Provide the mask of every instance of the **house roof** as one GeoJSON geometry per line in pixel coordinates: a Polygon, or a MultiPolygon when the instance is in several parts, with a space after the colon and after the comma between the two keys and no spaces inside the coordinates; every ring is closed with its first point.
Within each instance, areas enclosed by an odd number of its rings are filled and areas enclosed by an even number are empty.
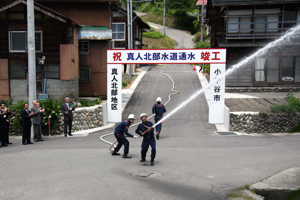
{"type": "MultiPolygon", "coordinates": [[[[57,12],[42,5],[38,3],[34,2],[34,9],[39,11],[49,16],[65,23],[67,22],[71,22],[73,24],[78,25],[78,24],[69,18],[68,18],[57,12]]],[[[26,5],[27,5],[27,1],[25,0],[10,0],[12,1],[8,1],[0,5],[0,12],[4,11],[18,4],[22,3],[26,5]]]]}
{"type": "Polygon", "coordinates": [[[278,4],[295,3],[300,3],[300,0],[254,0],[256,1],[252,0],[212,0],[212,5],[214,6],[218,6],[235,5],[259,5],[274,4],[278,4]]]}
{"type": "MultiPolygon", "coordinates": [[[[203,4],[203,0],[198,0],[196,4],[196,6],[201,6],[203,4]]],[[[204,0],[204,5],[207,5],[207,0],[204,0]]]]}

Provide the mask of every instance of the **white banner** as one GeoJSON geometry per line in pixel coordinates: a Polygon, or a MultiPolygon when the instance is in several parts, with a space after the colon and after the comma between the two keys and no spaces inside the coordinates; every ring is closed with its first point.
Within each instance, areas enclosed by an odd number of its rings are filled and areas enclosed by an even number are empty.
{"type": "Polygon", "coordinates": [[[107,67],[107,122],[115,123],[123,121],[122,120],[122,65],[120,64],[108,64],[107,67]]]}
{"type": "Polygon", "coordinates": [[[207,63],[226,64],[226,49],[168,49],[164,50],[160,49],[159,50],[139,49],[134,49],[130,50],[126,49],[115,49],[111,50],[107,50],[107,63],[110,64],[153,64],[194,64],[207,63]]]}
{"type": "Polygon", "coordinates": [[[209,109],[209,123],[214,124],[224,123],[224,112],[225,106],[224,108],[225,98],[225,79],[224,75],[223,78],[218,78],[225,73],[226,65],[227,64],[211,64],[210,67],[210,83],[211,83],[216,80],[218,80],[210,86],[209,109]]]}

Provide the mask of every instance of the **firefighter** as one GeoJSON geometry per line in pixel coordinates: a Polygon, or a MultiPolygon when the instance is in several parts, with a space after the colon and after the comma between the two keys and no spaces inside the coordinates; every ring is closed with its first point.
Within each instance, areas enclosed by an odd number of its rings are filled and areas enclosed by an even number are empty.
{"type": "MultiPolygon", "coordinates": [[[[163,113],[167,112],[166,111],[165,107],[161,102],[161,97],[157,97],[156,102],[157,102],[152,108],[152,113],[155,114],[155,119],[154,117],[155,123],[156,123],[163,118],[163,113]]],[[[161,123],[156,126],[156,138],[159,139],[160,134],[162,127],[162,123],[161,123]]]]}
{"type": "Polygon", "coordinates": [[[148,121],[147,120],[147,115],[144,113],[143,112],[140,116],[141,121],[142,120],[141,124],[139,124],[135,132],[139,135],[144,137],[143,138],[143,139],[141,147],[141,158],[140,162],[145,162],[146,160],[146,154],[148,150],[149,146],[151,146],[151,159],[150,163],[153,167],[154,163],[154,161],[156,154],[156,143],[154,135],[154,129],[152,128],[153,124],[152,122],[148,121]]]}
{"type": "Polygon", "coordinates": [[[125,135],[126,135],[133,138],[137,138],[137,137],[127,132],[131,124],[134,123],[135,117],[132,113],[128,116],[128,120],[126,120],[117,125],[115,129],[114,134],[118,142],[118,145],[117,145],[112,153],[112,155],[120,155],[118,152],[122,146],[123,144],[124,146],[124,151],[123,158],[130,158],[132,157],[128,155],[129,151],[129,142],[126,138],[125,135]]]}

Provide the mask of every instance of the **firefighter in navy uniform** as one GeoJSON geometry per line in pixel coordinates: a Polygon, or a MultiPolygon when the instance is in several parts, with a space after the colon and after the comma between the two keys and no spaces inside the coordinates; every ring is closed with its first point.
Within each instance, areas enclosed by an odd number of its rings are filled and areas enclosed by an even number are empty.
{"type": "Polygon", "coordinates": [[[156,143],[154,135],[154,129],[152,128],[153,124],[152,122],[148,121],[147,120],[147,116],[144,112],[140,116],[141,121],[142,119],[142,123],[138,125],[138,126],[135,132],[141,136],[143,136],[142,146],[141,147],[141,158],[140,162],[145,162],[146,160],[146,154],[148,150],[149,146],[151,146],[151,159],[150,163],[153,167],[154,163],[154,161],[156,154],[156,143]]]}
{"type": "MultiPolygon", "coordinates": [[[[154,117],[155,123],[156,123],[163,118],[163,113],[167,112],[166,111],[165,107],[161,102],[161,97],[157,97],[156,102],[157,102],[152,108],[152,113],[155,114],[155,119],[154,117]]],[[[156,138],[159,139],[159,135],[161,131],[162,127],[162,123],[161,123],[156,126],[156,138]]]]}
{"type": "Polygon", "coordinates": [[[135,120],[135,116],[132,114],[131,113],[128,117],[128,120],[126,120],[117,125],[117,126],[115,129],[114,134],[118,142],[118,145],[117,145],[112,153],[112,155],[120,155],[118,152],[122,146],[123,144],[124,146],[124,151],[123,158],[130,158],[132,157],[128,155],[129,151],[129,141],[125,138],[125,134],[126,135],[133,138],[137,138],[137,137],[127,132],[130,126],[134,121],[135,120]]]}

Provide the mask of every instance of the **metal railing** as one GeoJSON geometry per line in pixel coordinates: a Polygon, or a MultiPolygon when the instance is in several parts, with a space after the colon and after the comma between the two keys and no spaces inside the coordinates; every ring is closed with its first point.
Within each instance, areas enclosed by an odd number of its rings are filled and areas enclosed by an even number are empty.
{"type": "Polygon", "coordinates": [[[277,38],[283,35],[287,30],[296,25],[300,23],[300,21],[287,21],[265,22],[259,22],[237,23],[228,23],[228,17],[225,23],[225,39],[258,39],[273,38],[277,38]],[[249,28],[241,28],[241,25],[245,25],[251,27],[249,28]],[[255,28],[258,24],[261,28],[255,28]]]}

